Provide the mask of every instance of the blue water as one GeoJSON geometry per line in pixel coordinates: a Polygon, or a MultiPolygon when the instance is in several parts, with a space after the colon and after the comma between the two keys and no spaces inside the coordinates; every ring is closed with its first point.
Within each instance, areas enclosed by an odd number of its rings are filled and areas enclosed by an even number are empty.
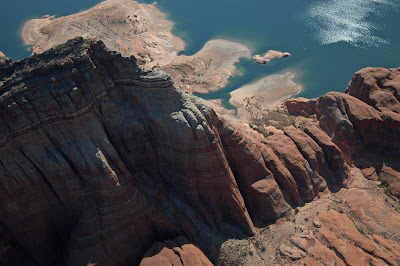
{"type": "MultiPolygon", "coordinates": [[[[187,46],[184,54],[192,55],[200,50],[207,41],[214,38],[222,38],[240,42],[248,46],[254,54],[261,54],[270,49],[290,52],[293,56],[274,61],[266,65],[257,65],[252,60],[243,59],[236,65],[243,74],[231,78],[227,87],[201,97],[208,99],[222,98],[224,105],[229,107],[229,92],[247,83],[255,81],[267,75],[285,72],[291,69],[296,75],[296,81],[302,84],[303,89],[299,96],[308,97],[316,97],[332,90],[344,91],[354,72],[366,66],[398,67],[400,63],[400,36],[398,29],[400,22],[400,0],[260,0],[247,1],[239,0],[207,0],[199,1],[177,0],[159,0],[157,5],[175,24],[174,33],[186,41],[187,46]]],[[[42,1],[38,4],[33,1],[23,0],[3,3],[0,12],[0,51],[13,58],[19,59],[29,55],[19,37],[19,31],[26,20],[47,14],[59,16],[74,13],[88,8],[99,2],[94,0],[42,1]]],[[[154,1],[140,0],[144,3],[151,3],[154,1]]]]}

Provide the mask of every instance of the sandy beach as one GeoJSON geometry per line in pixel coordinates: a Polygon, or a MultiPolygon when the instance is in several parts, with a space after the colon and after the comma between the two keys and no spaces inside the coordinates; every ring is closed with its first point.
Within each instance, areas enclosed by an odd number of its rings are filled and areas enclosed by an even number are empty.
{"type": "Polygon", "coordinates": [[[5,57],[5,54],[4,53],[0,51],[0,57],[5,57]]]}
{"type": "Polygon", "coordinates": [[[284,74],[267,76],[253,83],[245,85],[230,93],[231,96],[230,103],[238,108],[238,117],[243,120],[248,121],[262,119],[267,112],[275,108],[286,99],[301,92],[301,86],[293,81],[294,73],[288,72],[284,74]]]}

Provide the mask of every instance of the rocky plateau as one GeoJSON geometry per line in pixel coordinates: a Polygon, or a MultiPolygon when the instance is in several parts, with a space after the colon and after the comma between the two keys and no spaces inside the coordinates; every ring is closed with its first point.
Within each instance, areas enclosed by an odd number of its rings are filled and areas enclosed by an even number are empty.
{"type": "Polygon", "coordinates": [[[13,61],[5,57],[0,59],[0,249],[0,265],[366,265],[400,265],[400,97],[400,69],[367,68],[356,72],[345,93],[332,92],[315,99],[292,99],[284,103],[277,113],[286,126],[269,125],[268,133],[261,130],[262,119],[254,126],[226,119],[180,86],[175,86],[168,73],[141,68],[138,59],[108,50],[103,42],[76,38],[66,43],[20,61],[13,61]]]}

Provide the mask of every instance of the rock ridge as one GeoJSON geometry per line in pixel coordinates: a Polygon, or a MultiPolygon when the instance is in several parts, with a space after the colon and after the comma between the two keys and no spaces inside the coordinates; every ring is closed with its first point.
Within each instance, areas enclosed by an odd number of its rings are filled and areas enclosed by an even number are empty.
{"type": "MultiPolygon", "coordinates": [[[[261,227],[284,216],[293,209],[323,192],[338,190],[352,180],[350,168],[359,164],[353,156],[378,143],[374,139],[379,133],[387,152],[389,148],[389,138],[394,138],[392,149],[397,149],[398,129],[397,116],[385,111],[380,113],[374,108],[347,94],[330,93],[315,100],[301,102],[313,124],[305,127],[286,127],[281,133],[265,136],[236,121],[228,121],[203,104],[203,101],[174,85],[168,74],[141,69],[133,57],[123,57],[118,53],[109,51],[100,41],[78,38],[38,55],[17,62],[0,58],[0,229],[5,233],[0,236],[0,246],[5,255],[23,251],[18,261],[5,261],[10,258],[1,256],[0,263],[27,265],[79,265],[93,263],[100,265],[137,265],[156,242],[170,243],[174,239],[176,246],[183,245],[176,237],[186,237],[185,244],[198,246],[214,263],[218,257],[218,246],[228,238],[243,238],[257,233],[261,227]],[[377,131],[369,132],[370,127],[376,127],[377,131]]],[[[384,164],[380,172],[392,191],[396,191],[396,164],[384,164]]],[[[190,252],[194,252],[200,261],[206,261],[198,249],[188,246],[190,252]]],[[[292,100],[288,113],[296,111],[296,101],[292,100]]]]}

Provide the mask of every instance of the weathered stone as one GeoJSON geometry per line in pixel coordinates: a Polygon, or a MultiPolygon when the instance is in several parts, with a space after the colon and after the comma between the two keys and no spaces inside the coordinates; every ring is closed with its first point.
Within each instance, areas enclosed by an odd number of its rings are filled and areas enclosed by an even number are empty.
{"type": "Polygon", "coordinates": [[[144,257],[141,262],[139,266],[150,266],[157,265],[162,266],[166,265],[187,266],[211,266],[213,265],[209,260],[202,252],[199,248],[190,243],[186,238],[182,237],[177,237],[174,241],[168,240],[162,243],[159,242],[155,243],[151,249],[145,253],[144,257]]]}

